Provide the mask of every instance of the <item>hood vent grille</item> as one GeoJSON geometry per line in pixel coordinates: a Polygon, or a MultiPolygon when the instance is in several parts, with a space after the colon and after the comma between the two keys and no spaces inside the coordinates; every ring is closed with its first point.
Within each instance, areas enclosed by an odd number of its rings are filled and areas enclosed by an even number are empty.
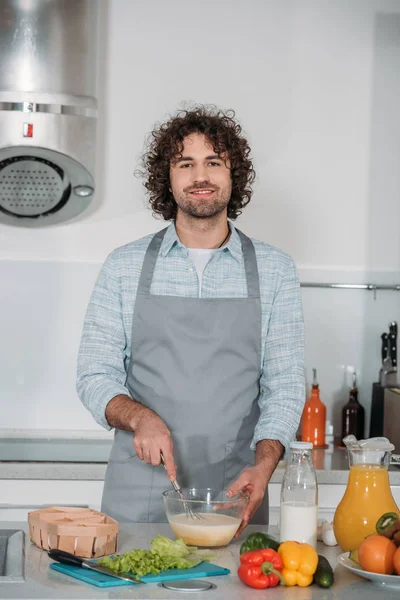
{"type": "Polygon", "coordinates": [[[70,186],[65,187],[65,179],[64,172],[57,165],[39,157],[21,156],[3,160],[0,164],[0,210],[8,214],[19,218],[24,217],[35,218],[48,215],[61,209],[68,200],[70,193],[70,186]]]}

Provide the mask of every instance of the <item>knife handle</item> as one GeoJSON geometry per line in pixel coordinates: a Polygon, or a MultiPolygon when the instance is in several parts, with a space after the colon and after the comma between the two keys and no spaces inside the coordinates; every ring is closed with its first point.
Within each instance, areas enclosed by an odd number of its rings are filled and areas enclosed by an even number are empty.
{"type": "Polygon", "coordinates": [[[396,322],[392,322],[389,326],[390,330],[389,335],[389,354],[391,359],[392,365],[393,368],[397,368],[397,324],[396,322]]]}
{"type": "Polygon", "coordinates": [[[381,354],[382,364],[384,361],[388,356],[389,355],[388,348],[389,343],[388,338],[388,333],[382,333],[381,338],[382,342],[381,349],[381,354]]]}
{"type": "Polygon", "coordinates": [[[48,556],[54,560],[61,563],[73,566],[77,566],[82,567],[84,560],[68,552],[62,550],[54,549],[50,549],[48,552],[48,556]]]}

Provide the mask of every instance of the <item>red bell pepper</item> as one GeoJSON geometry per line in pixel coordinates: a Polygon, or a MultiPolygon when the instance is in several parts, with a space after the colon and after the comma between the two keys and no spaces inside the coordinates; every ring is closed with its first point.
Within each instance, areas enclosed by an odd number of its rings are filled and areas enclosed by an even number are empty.
{"type": "Polygon", "coordinates": [[[240,555],[240,565],[238,569],[238,576],[241,581],[250,587],[258,589],[263,589],[277,586],[278,584],[285,585],[281,572],[283,568],[283,562],[281,557],[277,552],[270,548],[266,548],[249,552],[245,552],[240,555]]]}

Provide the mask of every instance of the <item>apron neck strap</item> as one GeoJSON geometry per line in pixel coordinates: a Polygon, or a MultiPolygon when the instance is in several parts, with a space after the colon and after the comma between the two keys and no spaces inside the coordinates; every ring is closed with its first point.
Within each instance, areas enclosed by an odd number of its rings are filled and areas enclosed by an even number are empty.
{"type": "Polygon", "coordinates": [[[251,239],[238,229],[236,230],[241,240],[247,284],[248,293],[248,297],[260,298],[259,276],[256,255],[254,245],[251,240],[251,239]]]}
{"type": "MultiPolygon", "coordinates": [[[[259,298],[260,296],[259,277],[256,257],[254,245],[250,239],[238,229],[236,229],[241,241],[246,277],[248,293],[248,297],[259,298]]],[[[154,234],[147,249],[142,268],[138,286],[138,293],[149,294],[152,280],[157,259],[161,245],[168,227],[154,234]]]]}
{"type": "Polygon", "coordinates": [[[147,249],[142,268],[138,286],[138,293],[143,293],[147,295],[149,294],[155,266],[162,242],[168,227],[161,230],[154,235],[147,249]]]}

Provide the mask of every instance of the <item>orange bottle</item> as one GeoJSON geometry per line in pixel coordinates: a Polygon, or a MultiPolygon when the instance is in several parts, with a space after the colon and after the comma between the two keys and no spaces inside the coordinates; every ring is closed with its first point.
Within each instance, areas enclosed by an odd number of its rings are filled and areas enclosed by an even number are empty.
{"type": "Polygon", "coordinates": [[[317,382],[317,374],[316,369],[313,369],[313,381],[310,399],[305,404],[302,415],[301,426],[301,440],[307,442],[311,442],[314,447],[325,447],[326,410],[326,407],[321,400],[319,394],[319,386],[317,382]]]}

